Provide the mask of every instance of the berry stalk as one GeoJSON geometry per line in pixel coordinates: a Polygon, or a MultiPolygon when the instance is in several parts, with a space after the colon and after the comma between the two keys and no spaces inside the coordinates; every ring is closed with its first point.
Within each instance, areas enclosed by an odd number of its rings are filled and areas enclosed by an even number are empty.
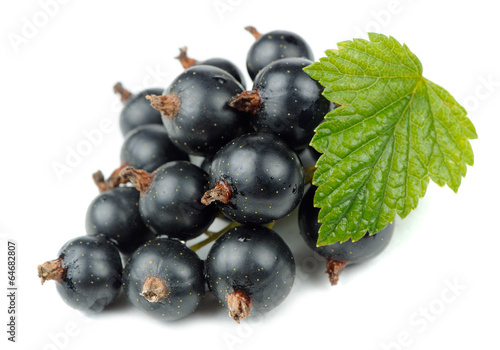
{"type": "Polygon", "coordinates": [[[206,245],[214,241],[218,238],[223,234],[231,229],[236,227],[240,225],[240,224],[234,221],[231,222],[231,223],[221,230],[217,232],[210,233],[210,234],[206,233],[209,237],[204,240],[199,242],[190,247],[191,250],[196,251],[200,249],[206,245]]]}
{"type": "Polygon", "coordinates": [[[132,96],[132,93],[130,91],[123,87],[122,83],[121,82],[117,82],[113,87],[113,89],[114,93],[119,94],[122,103],[126,103],[128,99],[132,96]]]}

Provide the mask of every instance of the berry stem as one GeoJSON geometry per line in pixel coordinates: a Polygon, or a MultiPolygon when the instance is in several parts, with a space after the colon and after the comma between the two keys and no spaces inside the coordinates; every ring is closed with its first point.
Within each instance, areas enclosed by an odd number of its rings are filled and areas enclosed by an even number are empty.
{"type": "Polygon", "coordinates": [[[240,111],[252,114],[258,114],[262,107],[262,103],[260,95],[257,89],[253,89],[255,90],[246,91],[239,93],[232,97],[229,101],[229,106],[235,108],[240,111]]]}
{"type": "Polygon", "coordinates": [[[333,259],[328,259],[326,265],[327,270],[324,272],[328,274],[330,282],[332,286],[337,284],[339,279],[340,274],[341,274],[345,267],[347,263],[346,261],[340,261],[333,259]]]}
{"type": "Polygon", "coordinates": [[[175,57],[177,59],[181,62],[182,66],[186,69],[191,67],[197,63],[197,60],[191,58],[187,56],[187,47],[185,46],[181,48],[180,47],[180,52],[179,56],[175,57]]]}
{"type": "Polygon", "coordinates": [[[232,196],[232,189],[226,181],[222,180],[216,184],[214,188],[206,192],[205,193],[202,198],[201,201],[202,204],[209,205],[215,201],[218,201],[225,204],[231,200],[232,196]]]}
{"type": "Polygon", "coordinates": [[[117,187],[121,184],[125,184],[129,182],[129,180],[121,177],[120,174],[122,170],[126,167],[130,165],[129,163],[125,162],[123,163],[122,163],[120,167],[114,170],[112,173],[108,178],[107,183],[111,190],[112,189],[117,187]]]}
{"type": "Polygon", "coordinates": [[[117,82],[113,87],[113,89],[114,93],[119,94],[121,97],[121,102],[124,103],[132,96],[132,93],[125,88],[123,86],[121,82],[117,82]]]}
{"type": "Polygon", "coordinates": [[[129,183],[129,180],[124,178],[120,177],[120,173],[122,169],[129,165],[129,164],[125,162],[111,174],[107,181],[105,180],[103,175],[100,170],[96,172],[92,175],[94,182],[98,188],[100,193],[113,189],[117,187],[121,184],[129,183]]]}
{"type": "Polygon", "coordinates": [[[238,324],[246,317],[250,316],[250,310],[252,302],[249,296],[244,292],[240,290],[237,290],[227,296],[229,312],[230,317],[234,319],[238,324]]]}
{"type": "Polygon", "coordinates": [[[168,292],[168,288],[164,280],[156,276],[149,276],[145,281],[142,288],[140,295],[147,299],[150,302],[159,302],[167,296],[168,292]]]}
{"type": "Polygon", "coordinates": [[[141,193],[143,196],[147,192],[151,184],[153,178],[153,174],[143,170],[138,170],[131,166],[125,166],[120,172],[120,176],[125,179],[129,180],[141,193]]]}
{"type": "Polygon", "coordinates": [[[310,167],[304,169],[305,175],[305,185],[310,184],[311,184],[314,176],[314,174],[316,170],[316,166],[314,165],[310,167]]]}
{"type": "Polygon", "coordinates": [[[62,266],[62,261],[60,257],[59,259],[51,260],[46,262],[42,264],[37,267],[38,272],[38,276],[41,280],[42,286],[46,280],[53,280],[57,282],[61,282],[64,278],[66,274],[66,270],[62,266]]]}
{"type": "Polygon", "coordinates": [[[263,35],[259,32],[258,32],[256,28],[252,26],[248,26],[244,28],[244,29],[251,33],[254,37],[256,39],[258,39],[263,35]]]}
{"type": "Polygon", "coordinates": [[[214,232],[206,233],[209,237],[204,240],[199,242],[190,247],[193,251],[196,251],[200,249],[206,245],[214,241],[227,231],[240,225],[240,224],[234,221],[231,222],[231,223],[221,230],[217,232],[214,232]]]}
{"type": "Polygon", "coordinates": [[[92,177],[94,182],[98,188],[99,192],[102,193],[110,189],[107,182],[105,181],[104,176],[100,170],[92,174],[92,177]]]}
{"type": "Polygon", "coordinates": [[[171,120],[176,116],[180,109],[181,101],[177,94],[171,93],[173,94],[157,96],[153,94],[151,95],[147,95],[146,99],[150,101],[152,107],[161,112],[163,116],[164,116],[171,120]]]}

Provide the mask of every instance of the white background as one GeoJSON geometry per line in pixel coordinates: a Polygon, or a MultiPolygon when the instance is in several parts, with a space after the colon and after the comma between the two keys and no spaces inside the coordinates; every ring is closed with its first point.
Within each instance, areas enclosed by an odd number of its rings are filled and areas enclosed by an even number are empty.
{"type": "MultiPolygon", "coordinates": [[[[7,284],[5,236],[18,241],[18,342],[13,349],[82,349],[111,347],[133,349],[185,347],[203,349],[302,348],[318,345],[339,349],[440,349],[462,348],[492,349],[500,346],[498,334],[500,304],[499,261],[499,141],[500,55],[498,13],[493,1],[378,0],[354,1],[252,1],[248,0],[194,1],[66,1],[44,19],[42,1],[27,0],[1,3],[0,126],[0,232],[4,238],[0,258],[0,289],[7,284]],[[317,58],[341,41],[361,36],[368,30],[391,35],[408,45],[424,65],[424,76],[446,88],[468,111],[480,138],[472,142],[475,155],[475,167],[469,168],[458,194],[431,184],[417,209],[403,221],[397,219],[395,237],[386,251],[370,263],[346,268],[336,288],[329,285],[322,262],[315,260],[297,234],[296,213],[274,227],[290,245],[297,259],[297,280],[291,294],[281,306],[264,317],[244,320],[238,327],[209,295],[195,313],[173,324],[157,323],[129,305],[123,295],[101,314],[90,317],[70,309],[58,296],[53,281],[41,287],[35,266],[54,257],[65,241],[85,233],[84,220],[88,204],[98,194],[90,175],[100,168],[107,176],[118,164],[122,137],[117,126],[120,105],[111,85],[120,80],[135,93],[146,86],[165,86],[183,70],[174,58],[181,46],[188,45],[190,55],[201,60],[218,56],[231,59],[244,71],[246,52],[254,40],[242,27],[254,24],[262,33],[280,28],[297,32],[309,42],[317,58]],[[85,138],[84,132],[99,128],[103,120],[108,120],[112,128],[70,171],[58,177],[53,168],[54,162],[65,164],[69,148],[75,150],[85,138]],[[40,27],[16,46],[8,38],[21,35],[26,20],[40,27]],[[453,291],[448,285],[459,284],[453,291]]],[[[6,342],[7,299],[0,296],[0,348],[4,348],[6,342]]]]}

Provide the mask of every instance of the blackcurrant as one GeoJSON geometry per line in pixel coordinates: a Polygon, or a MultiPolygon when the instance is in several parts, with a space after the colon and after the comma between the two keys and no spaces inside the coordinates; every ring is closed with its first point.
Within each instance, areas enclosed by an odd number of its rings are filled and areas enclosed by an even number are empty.
{"type": "Polygon", "coordinates": [[[313,206],[314,194],[317,187],[311,186],[304,196],[299,208],[299,223],[300,233],[309,247],[327,259],[326,270],[332,285],[337,284],[340,274],[348,264],[359,263],[373,258],[382,252],[388,245],[393,234],[394,228],[394,224],[390,224],[373,236],[368,233],[360,239],[354,242],[350,240],[340,243],[322,246],[317,247],[318,234],[321,223],[318,222],[318,214],[320,209],[313,206]]]}
{"type": "Polygon", "coordinates": [[[299,203],[302,197],[304,188],[304,173],[297,155],[278,137],[270,133],[254,133],[240,136],[222,148],[215,156],[211,164],[210,182],[211,190],[206,192],[201,201],[207,205],[215,201],[220,210],[229,218],[240,223],[249,224],[265,224],[281,218],[289,214],[299,203]]]}
{"type": "Polygon", "coordinates": [[[208,189],[209,179],[207,174],[200,168],[186,161],[168,162],[151,173],[131,167],[124,168],[121,173],[122,177],[129,179],[141,193],[139,203],[139,210],[146,225],[157,235],[166,235],[171,238],[176,238],[182,240],[187,240],[197,237],[206,231],[215,218],[216,212],[216,207],[203,205],[199,200],[208,189]]]}
{"type": "Polygon", "coordinates": [[[288,58],[303,57],[313,61],[314,57],[311,49],[302,37],[292,32],[281,30],[272,31],[268,33],[264,34],[259,33],[254,27],[249,26],[245,28],[256,38],[247,55],[247,69],[252,81],[260,71],[269,64],[277,60],[284,58],[288,58]]]}
{"type": "Polygon", "coordinates": [[[152,94],[160,94],[164,91],[159,88],[154,88],[146,89],[136,94],[133,94],[124,88],[120,82],[118,82],[113,86],[114,92],[121,95],[121,101],[125,104],[120,114],[119,123],[122,135],[125,135],[132,130],[139,126],[149,124],[162,124],[160,113],[151,107],[147,100],[145,100],[145,96],[152,94]]]}
{"type": "Polygon", "coordinates": [[[280,304],[290,292],[295,278],[295,264],[293,255],[288,246],[278,234],[272,230],[261,226],[252,227],[248,226],[239,226],[228,231],[218,238],[209,251],[206,261],[206,271],[207,281],[210,289],[222,305],[228,307],[230,316],[238,323],[250,314],[257,315],[271,310],[280,304]]]}
{"type": "Polygon", "coordinates": [[[162,119],[171,140],[175,145],[189,154],[207,157],[211,157],[225,144],[235,137],[243,134],[251,130],[250,121],[244,113],[228,106],[228,102],[231,97],[243,91],[242,86],[229,74],[220,68],[204,65],[189,68],[179,75],[165,92],[163,96],[150,95],[146,97],[151,101],[151,105],[162,113],[162,119]]]}
{"type": "MultiPolygon", "coordinates": [[[[121,186],[119,188],[117,183],[113,184],[112,181],[105,181],[102,174],[99,170],[93,176],[95,182],[101,192],[90,204],[87,210],[85,223],[87,235],[92,236],[102,236],[112,241],[121,252],[125,254],[129,254],[136,250],[140,244],[153,237],[150,231],[145,225],[142,220],[139,211],[139,192],[134,188],[121,186]]],[[[113,179],[113,175],[109,178],[113,179]]]]}
{"type": "Polygon", "coordinates": [[[308,76],[302,69],[314,62],[301,58],[287,58],[278,60],[265,67],[254,81],[253,90],[244,92],[233,97],[230,102],[230,106],[251,114],[253,123],[257,131],[268,130],[276,134],[286,141],[290,147],[296,150],[301,150],[309,144],[315,132],[315,128],[324,120],[324,116],[330,111],[331,103],[322,94],[323,88],[319,83],[308,76]]]}
{"type": "Polygon", "coordinates": [[[202,61],[196,60],[187,56],[187,47],[183,46],[180,50],[180,54],[176,58],[181,62],[182,66],[186,69],[196,65],[205,65],[214,66],[222,69],[230,74],[245,88],[246,84],[243,74],[235,64],[228,60],[223,58],[213,58],[202,61]]]}
{"type": "Polygon", "coordinates": [[[160,166],[170,161],[179,160],[189,160],[189,156],[177,147],[173,145],[169,138],[165,127],[161,125],[150,124],[137,127],[126,135],[121,151],[121,161],[128,163],[133,167],[145,170],[151,172],[160,166]]]}
{"type": "Polygon", "coordinates": [[[121,286],[122,268],[120,254],[112,242],[100,237],[81,236],[70,240],[60,249],[57,259],[46,262],[38,267],[38,275],[41,279],[42,284],[47,280],[55,280],[57,291],[65,302],[73,308],[82,311],[100,312],[116,298],[119,293],[121,286]]]}
{"type": "Polygon", "coordinates": [[[198,306],[205,292],[204,262],[198,258],[197,254],[188,248],[179,241],[166,238],[157,238],[141,246],[130,258],[124,270],[123,277],[123,287],[128,300],[135,306],[157,317],[167,321],[172,321],[185,317],[194,311],[198,306]]]}

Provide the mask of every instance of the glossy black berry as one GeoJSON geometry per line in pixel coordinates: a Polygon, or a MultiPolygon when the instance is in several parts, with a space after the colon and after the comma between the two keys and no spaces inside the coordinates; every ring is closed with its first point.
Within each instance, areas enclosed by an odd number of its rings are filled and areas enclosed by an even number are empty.
{"type": "Polygon", "coordinates": [[[337,283],[340,274],[346,265],[355,263],[359,263],[373,258],[382,252],[388,245],[393,234],[394,228],[394,224],[390,224],[375,235],[370,235],[368,233],[360,239],[354,242],[350,240],[340,243],[317,247],[318,233],[322,223],[318,223],[318,218],[319,208],[313,207],[314,194],[317,187],[311,186],[305,195],[299,209],[299,223],[300,233],[309,247],[327,259],[327,271],[332,285],[337,283]]]}
{"type": "Polygon", "coordinates": [[[139,211],[139,193],[135,188],[122,186],[120,187],[113,186],[109,181],[105,182],[102,173],[99,171],[93,175],[95,181],[101,192],[90,204],[87,210],[85,224],[87,235],[92,236],[101,236],[113,242],[120,251],[125,254],[129,254],[136,250],[141,243],[153,238],[150,230],[146,227],[141,218],[139,211]]]}
{"type": "Polygon", "coordinates": [[[214,66],[201,65],[189,68],[179,75],[165,92],[163,96],[148,95],[152,106],[162,112],[162,119],[171,140],[175,145],[189,154],[207,157],[211,157],[225,144],[235,137],[243,134],[251,130],[249,118],[242,112],[228,106],[228,102],[231,97],[243,91],[243,87],[227,72],[214,66]]]}
{"type": "Polygon", "coordinates": [[[315,149],[310,146],[308,146],[298,154],[299,158],[300,158],[301,162],[305,168],[315,165],[321,155],[321,153],[317,152],[315,149]]]}
{"type": "Polygon", "coordinates": [[[182,65],[185,69],[198,65],[205,65],[214,66],[222,69],[230,74],[244,87],[246,86],[245,78],[239,68],[235,64],[228,60],[223,58],[213,58],[202,61],[196,60],[187,56],[187,47],[182,47],[180,50],[180,54],[176,58],[180,61],[182,65]]]}
{"type": "Polygon", "coordinates": [[[197,308],[205,292],[204,264],[195,253],[179,241],[166,238],[158,238],[143,245],[131,256],[124,270],[123,277],[123,287],[128,300],[135,306],[154,316],[166,321],[173,321],[187,316],[197,308]]]}
{"type": "Polygon", "coordinates": [[[330,111],[331,103],[322,94],[323,88],[319,83],[308,76],[302,69],[314,62],[303,58],[287,58],[278,60],[264,67],[254,82],[253,90],[236,95],[230,100],[230,106],[251,114],[254,127],[257,131],[268,130],[276,134],[286,141],[289,146],[296,150],[304,149],[310,142],[315,132],[316,127],[324,120],[324,116],[330,111]]]}
{"type": "Polygon", "coordinates": [[[302,37],[292,32],[281,30],[272,31],[265,34],[260,34],[253,26],[244,28],[249,31],[256,38],[247,55],[247,69],[252,81],[262,69],[269,64],[277,60],[284,58],[289,58],[302,57],[313,61],[314,57],[311,49],[302,37]]]}
{"type": "Polygon", "coordinates": [[[211,191],[206,192],[201,202],[208,204],[215,201],[220,210],[229,218],[240,223],[249,224],[265,224],[281,218],[289,214],[299,203],[302,197],[304,188],[304,173],[297,155],[278,137],[270,133],[254,133],[241,136],[228,144],[219,151],[214,158],[211,165],[210,182],[211,191]]]}
{"type": "Polygon", "coordinates": [[[47,280],[55,280],[57,291],[65,302],[73,308],[82,311],[100,312],[116,298],[119,293],[121,286],[122,268],[120,254],[112,242],[100,237],[81,236],[69,241],[60,249],[57,259],[46,262],[38,267],[38,274],[43,284],[47,280]]]}
{"type": "Polygon", "coordinates": [[[216,212],[216,207],[203,205],[200,200],[208,188],[209,180],[208,175],[200,168],[188,162],[182,161],[168,162],[151,173],[129,167],[122,170],[121,176],[129,179],[141,193],[139,203],[139,210],[144,223],[157,235],[166,235],[171,238],[176,238],[182,240],[187,240],[197,237],[206,231],[215,218],[216,212]]]}
{"type": "Polygon", "coordinates": [[[209,251],[206,261],[207,282],[211,291],[223,306],[229,307],[230,316],[238,323],[244,318],[250,315],[257,315],[271,310],[282,303],[291,290],[295,276],[295,264],[293,255],[289,248],[277,233],[265,227],[238,226],[219,237],[209,251]]]}
{"type": "Polygon", "coordinates": [[[163,125],[155,125],[151,124],[138,127],[127,134],[121,149],[121,163],[125,162],[136,168],[142,169],[151,172],[160,166],[170,161],[181,160],[189,160],[189,156],[177,147],[173,145],[169,138],[166,130],[163,125]]]}
{"type": "Polygon", "coordinates": [[[121,101],[125,104],[120,114],[119,123],[122,135],[125,135],[132,130],[140,126],[148,124],[162,124],[160,112],[151,107],[150,103],[144,98],[148,95],[155,94],[161,94],[164,89],[154,88],[146,89],[136,94],[131,94],[128,90],[124,89],[121,83],[117,83],[114,87],[115,93],[121,94],[121,101]]]}
{"type": "Polygon", "coordinates": [[[299,203],[304,190],[304,172],[297,156],[281,139],[271,133],[254,133],[241,136],[229,143],[216,154],[213,160],[210,175],[210,189],[202,198],[202,203],[209,204],[215,201],[220,210],[230,219],[243,224],[265,224],[281,218],[291,213],[299,203]]]}

